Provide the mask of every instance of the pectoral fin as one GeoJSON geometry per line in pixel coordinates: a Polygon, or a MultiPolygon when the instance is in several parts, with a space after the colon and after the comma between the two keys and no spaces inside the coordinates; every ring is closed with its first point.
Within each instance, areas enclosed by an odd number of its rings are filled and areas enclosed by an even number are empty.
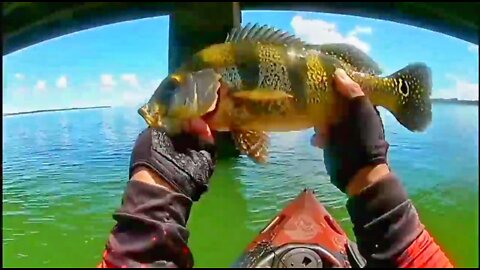
{"type": "Polygon", "coordinates": [[[282,91],[276,91],[259,89],[255,89],[255,90],[246,91],[242,91],[236,92],[232,94],[233,98],[240,99],[250,100],[255,101],[266,101],[271,100],[288,99],[293,98],[293,96],[282,91]]]}
{"type": "Polygon", "coordinates": [[[232,130],[232,135],[237,148],[241,153],[245,154],[253,160],[258,163],[266,163],[268,156],[269,137],[265,132],[253,131],[236,130],[232,130]]]}

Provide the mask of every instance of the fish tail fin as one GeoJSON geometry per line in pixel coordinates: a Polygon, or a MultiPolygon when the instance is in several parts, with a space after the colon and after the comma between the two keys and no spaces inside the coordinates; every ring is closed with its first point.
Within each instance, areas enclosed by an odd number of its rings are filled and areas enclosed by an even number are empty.
{"type": "Polygon", "coordinates": [[[400,70],[384,78],[378,78],[371,95],[372,104],[382,106],[389,110],[400,123],[409,130],[414,132],[423,131],[429,126],[432,120],[431,100],[432,84],[431,69],[423,63],[414,63],[408,65],[400,70]]]}

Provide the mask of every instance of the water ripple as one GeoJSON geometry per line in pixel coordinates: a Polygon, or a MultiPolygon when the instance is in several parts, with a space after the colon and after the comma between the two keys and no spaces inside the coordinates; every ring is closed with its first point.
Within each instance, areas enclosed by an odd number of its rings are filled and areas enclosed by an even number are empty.
{"type": "MultiPolygon", "coordinates": [[[[75,112],[56,113],[4,118],[3,145],[3,188],[4,246],[10,251],[8,259],[14,262],[18,259],[35,261],[32,265],[37,265],[35,252],[42,252],[44,265],[59,265],[58,258],[54,256],[59,248],[74,249],[101,250],[112,224],[111,215],[120,204],[123,191],[127,182],[130,153],[135,138],[144,127],[144,122],[133,112],[112,109],[75,112]],[[25,126],[25,120],[33,124],[25,126]],[[24,250],[17,247],[29,247],[24,250]]],[[[235,213],[235,231],[247,230],[255,232],[264,227],[268,221],[305,188],[314,189],[317,197],[343,225],[348,227],[349,217],[345,209],[346,197],[331,184],[325,169],[322,150],[309,146],[309,140],[313,131],[271,134],[270,162],[265,165],[256,164],[244,156],[224,162],[218,166],[215,173],[220,178],[210,191],[217,196],[200,203],[229,209],[228,214],[235,213]]],[[[426,133],[413,134],[400,127],[392,119],[385,121],[386,135],[390,143],[390,157],[393,168],[398,171],[413,198],[422,206],[422,210],[440,217],[446,207],[453,207],[456,213],[466,213],[477,218],[479,213],[472,213],[472,197],[478,202],[478,125],[470,128],[462,116],[472,120],[472,112],[450,112],[451,108],[447,111],[434,111],[445,121],[436,121],[426,133]],[[472,144],[457,143],[464,141],[472,144]]],[[[215,220],[201,227],[212,227],[212,236],[204,231],[205,235],[197,239],[209,240],[218,237],[215,232],[226,229],[217,224],[219,217],[212,214],[215,220]]],[[[241,249],[228,242],[227,235],[221,245],[241,249]]],[[[208,221],[208,216],[196,216],[193,211],[193,219],[208,221]]],[[[462,230],[463,224],[453,224],[457,230],[462,230]]]]}

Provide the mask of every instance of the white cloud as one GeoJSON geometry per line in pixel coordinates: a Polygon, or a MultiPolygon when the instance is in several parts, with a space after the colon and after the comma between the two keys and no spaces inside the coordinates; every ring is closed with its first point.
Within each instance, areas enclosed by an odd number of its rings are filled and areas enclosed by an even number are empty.
{"type": "Polygon", "coordinates": [[[446,77],[451,80],[455,81],[455,85],[450,88],[441,89],[436,93],[435,93],[434,97],[439,98],[457,98],[461,100],[479,100],[479,84],[470,82],[449,74],[447,74],[446,77]]]}
{"type": "Polygon", "coordinates": [[[12,113],[16,113],[21,111],[20,108],[19,108],[15,106],[8,105],[4,105],[3,108],[3,114],[12,113]]]}
{"type": "Polygon", "coordinates": [[[15,76],[16,79],[21,80],[25,79],[25,75],[21,73],[16,73],[15,76]]]}
{"type": "Polygon", "coordinates": [[[139,86],[139,82],[137,77],[136,74],[122,74],[121,79],[126,82],[131,86],[133,87],[137,87],[139,86]]]}
{"type": "Polygon", "coordinates": [[[70,106],[74,108],[80,108],[84,107],[97,106],[97,105],[92,103],[92,102],[81,100],[76,100],[72,102],[70,106]]]}
{"type": "Polygon", "coordinates": [[[306,42],[314,44],[337,43],[347,43],[355,46],[363,51],[368,53],[371,49],[371,45],[359,38],[360,34],[372,34],[372,28],[368,27],[357,26],[347,34],[345,35],[339,32],[335,24],[318,19],[305,19],[301,16],[297,15],[291,20],[291,25],[294,30],[295,34],[306,42]]]}
{"type": "Polygon", "coordinates": [[[136,107],[140,106],[144,103],[146,102],[149,97],[150,96],[145,94],[133,91],[127,91],[122,94],[122,98],[119,102],[121,106],[132,107],[136,107]]]}
{"type": "Polygon", "coordinates": [[[104,90],[108,90],[106,91],[112,90],[115,85],[116,85],[116,81],[114,80],[113,75],[109,74],[103,74],[100,76],[101,84],[101,89],[104,90]]]}
{"type": "Polygon", "coordinates": [[[63,89],[68,87],[68,80],[66,76],[61,76],[56,82],[57,89],[58,88],[63,89]]]}
{"type": "Polygon", "coordinates": [[[28,90],[26,87],[21,87],[19,88],[14,91],[13,92],[13,96],[15,96],[17,98],[24,98],[28,90]]]}
{"type": "Polygon", "coordinates": [[[111,106],[112,104],[111,100],[103,99],[98,99],[88,100],[82,99],[84,100],[76,100],[71,102],[69,106],[70,107],[77,108],[81,108],[99,106],[111,106]]]}
{"type": "Polygon", "coordinates": [[[153,80],[150,80],[149,85],[148,83],[147,87],[151,92],[153,95],[153,91],[158,88],[158,87],[162,81],[162,79],[157,79],[153,80]]]}
{"type": "Polygon", "coordinates": [[[478,45],[474,44],[470,44],[468,47],[468,51],[475,53],[478,53],[478,45]]]}
{"type": "Polygon", "coordinates": [[[372,34],[372,29],[371,27],[367,27],[357,26],[353,29],[355,30],[350,31],[348,35],[354,36],[358,34],[372,34]]]}
{"type": "Polygon", "coordinates": [[[37,81],[37,82],[35,86],[36,89],[42,91],[46,89],[46,81],[42,80],[41,80],[37,81]]]}

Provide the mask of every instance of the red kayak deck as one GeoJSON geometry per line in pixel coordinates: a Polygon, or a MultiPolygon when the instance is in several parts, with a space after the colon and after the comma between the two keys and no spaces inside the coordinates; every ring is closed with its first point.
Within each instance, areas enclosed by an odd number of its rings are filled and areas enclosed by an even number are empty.
{"type": "MultiPolygon", "coordinates": [[[[260,233],[249,245],[235,265],[241,267],[270,267],[271,262],[278,265],[279,261],[284,256],[290,256],[289,252],[293,250],[298,258],[308,257],[307,264],[313,261],[318,265],[322,264],[328,267],[341,267],[350,266],[347,253],[349,245],[349,241],[345,232],[329,213],[325,207],[319,202],[311,190],[304,190],[277,215],[260,233]],[[311,254],[313,252],[317,253],[319,257],[311,254]]],[[[299,265],[304,261],[293,260],[290,266],[299,265]]]]}
{"type": "Polygon", "coordinates": [[[316,198],[313,192],[309,190],[305,190],[294,200],[285,207],[261,232],[247,248],[249,251],[261,242],[270,242],[272,246],[279,247],[285,244],[299,243],[306,244],[320,244],[326,248],[332,250],[343,249],[347,243],[348,239],[344,231],[328,212],[325,208],[316,198]]]}

